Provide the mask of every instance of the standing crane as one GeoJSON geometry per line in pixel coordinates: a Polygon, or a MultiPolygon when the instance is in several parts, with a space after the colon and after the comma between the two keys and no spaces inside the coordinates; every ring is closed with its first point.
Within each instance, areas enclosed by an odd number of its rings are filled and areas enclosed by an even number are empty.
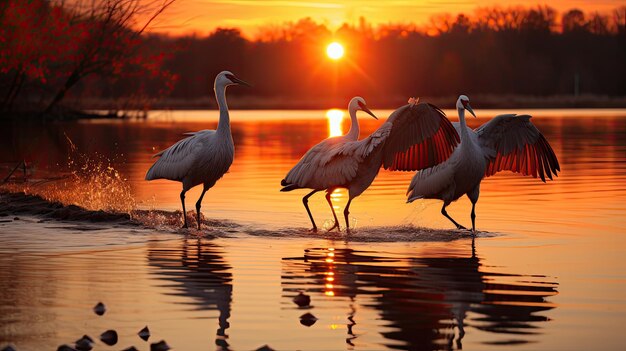
{"type": "Polygon", "coordinates": [[[302,200],[313,226],[312,231],[316,231],[317,227],[308,205],[308,198],[319,191],[326,190],[326,199],[331,208],[335,222],[329,231],[335,228],[339,229],[339,223],[329,196],[336,189],[345,187],[350,195],[344,211],[344,216],[348,233],[350,231],[348,218],[350,205],[353,199],[369,187],[382,166],[386,169],[397,170],[420,170],[437,164],[447,159],[460,140],[452,125],[440,109],[430,104],[418,103],[413,98],[410,103],[395,110],[383,125],[365,139],[358,140],[359,128],[356,110],[362,110],[373,116],[362,98],[356,97],[350,101],[348,108],[351,119],[350,131],[345,136],[329,138],[312,147],[288,173],[281,183],[283,192],[304,188],[313,189],[302,200]]]}
{"type": "Polygon", "coordinates": [[[222,71],[215,77],[214,89],[220,113],[218,125],[216,130],[204,130],[196,132],[184,133],[189,136],[153,156],[160,158],[151,166],[146,175],[145,180],[166,179],[181,182],[183,188],[180,195],[183,211],[184,228],[188,228],[185,207],[185,193],[196,185],[203,184],[203,190],[196,204],[197,223],[199,231],[201,227],[200,216],[201,202],[207,190],[214,186],[217,181],[227,172],[234,159],[234,145],[231,132],[229,114],[225,93],[227,86],[234,85],[251,86],[228,71],[222,71]]]}
{"type": "Polygon", "coordinates": [[[551,180],[560,169],[557,157],[546,139],[530,120],[531,116],[511,114],[499,115],[475,130],[466,126],[465,115],[466,110],[476,117],[469,103],[469,97],[460,94],[456,106],[459,116],[459,122],[453,124],[460,136],[460,143],[449,158],[443,163],[416,173],[412,179],[407,194],[409,203],[419,199],[438,199],[443,201],[441,213],[459,229],[466,229],[447,214],[446,207],[466,194],[472,203],[471,217],[473,233],[475,230],[475,205],[479,198],[480,184],[483,179],[500,171],[505,170],[541,178],[544,183],[547,177],[551,180]]]}

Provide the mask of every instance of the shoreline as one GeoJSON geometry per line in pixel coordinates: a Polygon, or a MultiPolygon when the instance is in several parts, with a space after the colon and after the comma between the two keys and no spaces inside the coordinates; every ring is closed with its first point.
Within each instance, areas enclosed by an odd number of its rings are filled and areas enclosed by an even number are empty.
{"type": "MultiPolygon", "coordinates": [[[[208,218],[201,216],[203,226],[202,230],[181,228],[181,211],[143,210],[134,210],[131,214],[88,210],[75,205],[64,205],[58,202],[49,201],[38,195],[32,195],[21,192],[10,192],[0,188],[0,229],[15,226],[22,227],[20,216],[32,217],[40,223],[51,222],[74,225],[70,229],[82,231],[91,231],[102,229],[151,230],[164,233],[206,238],[207,239],[226,238],[241,239],[257,237],[278,240],[303,239],[335,240],[366,243],[387,242],[448,242],[465,239],[472,240],[472,234],[468,231],[433,229],[409,225],[365,227],[358,228],[349,234],[335,231],[329,232],[323,230],[313,233],[306,228],[287,227],[278,229],[269,229],[236,223],[229,220],[208,218]]],[[[478,231],[475,238],[487,238],[499,236],[503,234],[478,231]]],[[[192,220],[193,212],[187,212],[188,220],[192,220]]]]}

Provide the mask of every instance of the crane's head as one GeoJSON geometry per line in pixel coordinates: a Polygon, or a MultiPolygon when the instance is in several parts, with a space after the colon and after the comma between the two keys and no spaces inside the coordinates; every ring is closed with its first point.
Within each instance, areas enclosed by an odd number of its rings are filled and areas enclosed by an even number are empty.
{"type": "Polygon", "coordinates": [[[250,87],[252,86],[248,83],[238,78],[232,73],[229,71],[222,71],[216,76],[215,81],[215,87],[221,86],[225,87],[231,85],[244,85],[250,87]]]}
{"type": "Polygon", "coordinates": [[[349,104],[348,109],[350,113],[360,110],[361,110],[367,113],[371,116],[376,119],[378,119],[369,109],[366,104],[364,99],[362,98],[357,96],[357,97],[352,98],[349,104]]]}
{"type": "Polygon", "coordinates": [[[464,109],[468,111],[472,114],[472,116],[476,118],[476,116],[473,110],[469,104],[469,98],[465,95],[460,95],[457,101],[456,106],[457,109],[464,109]]]}

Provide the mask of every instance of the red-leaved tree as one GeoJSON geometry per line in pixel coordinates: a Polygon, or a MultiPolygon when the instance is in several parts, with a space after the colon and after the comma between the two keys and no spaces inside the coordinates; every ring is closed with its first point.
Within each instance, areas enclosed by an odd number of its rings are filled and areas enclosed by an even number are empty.
{"type": "Polygon", "coordinates": [[[158,75],[171,82],[175,77],[159,70],[166,53],[146,51],[142,46],[144,33],[154,19],[176,0],[141,1],[137,0],[104,0],[74,1],[69,5],[63,1],[29,0],[9,0],[0,5],[0,90],[5,95],[0,102],[0,109],[10,109],[20,95],[30,104],[36,95],[43,101],[41,110],[45,113],[51,112],[65,97],[68,91],[86,77],[96,75],[111,78],[127,76],[149,77],[158,75]],[[29,85],[30,90],[24,93],[24,85],[29,85]],[[139,18],[146,18],[142,24],[139,18]]]}

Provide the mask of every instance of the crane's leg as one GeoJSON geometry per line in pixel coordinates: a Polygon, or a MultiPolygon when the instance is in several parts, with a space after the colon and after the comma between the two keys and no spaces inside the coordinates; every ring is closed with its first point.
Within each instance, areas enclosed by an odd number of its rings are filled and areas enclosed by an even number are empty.
{"type": "Polygon", "coordinates": [[[335,189],[329,190],[328,189],[325,197],[330,207],[334,217],[335,222],[333,226],[328,230],[329,232],[334,229],[337,228],[339,232],[340,230],[340,228],[338,223],[338,219],[335,212],[334,208],[331,201],[331,194],[334,190],[335,189]]]}
{"type": "Polygon", "coordinates": [[[457,228],[458,229],[467,229],[461,225],[454,220],[454,219],[449,216],[446,210],[446,207],[451,203],[443,201],[445,202],[444,203],[441,210],[442,215],[443,215],[451,221],[457,228]]]}
{"type": "Polygon", "coordinates": [[[196,203],[197,220],[198,230],[202,230],[201,229],[200,215],[201,203],[206,192],[209,189],[205,184],[202,192],[201,195],[196,203]]]}
{"type": "Polygon", "coordinates": [[[472,202],[471,220],[472,222],[472,233],[475,233],[475,217],[476,219],[475,208],[476,202],[472,202]]]}
{"type": "Polygon", "coordinates": [[[180,194],[181,203],[182,203],[183,214],[184,224],[182,228],[188,228],[186,216],[185,201],[185,195],[186,191],[183,187],[183,189],[180,194]]]}
{"type": "Polygon", "coordinates": [[[315,232],[317,231],[317,227],[315,223],[311,212],[308,205],[308,198],[320,190],[313,190],[313,191],[309,193],[303,197],[302,201],[309,216],[312,224],[313,226],[312,231],[315,232]]]}
{"type": "Polygon", "coordinates": [[[353,198],[349,198],[349,199],[344,210],[344,216],[346,224],[346,230],[348,234],[350,233],[349,222],[349,209],[351,202],[353,198]]]}
{"type": "Polygon", "coordinates": [[[475,220],[476,216],[475,211],[475,206],[478,200],[479,196],[479,192],[480,184],[477,185],[472,191],[468,192],[467,196],[470,200],[472,204],[471,216],[472,226],[472,232],[475,233],[475,220]]]}

